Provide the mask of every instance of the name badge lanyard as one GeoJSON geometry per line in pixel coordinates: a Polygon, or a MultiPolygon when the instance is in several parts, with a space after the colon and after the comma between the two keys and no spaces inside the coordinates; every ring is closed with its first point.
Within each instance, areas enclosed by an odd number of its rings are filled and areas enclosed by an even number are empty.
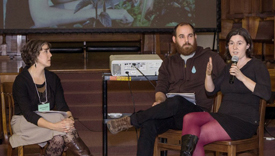
{"type": "Polygon", "coordinates": [[[45,102],[41,102],[41,100],[37,87],[35,83],[35,86],[39,100],[40,104],[44,104],[48,101],[47,96],[47,87],[46,76],[45,78],[45,90],[46,94],[45,92],[46,96],[46,101],[45,102]]]}

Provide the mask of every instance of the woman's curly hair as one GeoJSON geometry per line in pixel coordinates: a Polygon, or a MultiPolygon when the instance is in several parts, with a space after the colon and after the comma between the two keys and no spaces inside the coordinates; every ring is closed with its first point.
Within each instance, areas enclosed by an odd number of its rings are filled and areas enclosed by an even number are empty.
{"type": "Polygon", "coordinates": [[[21,56],[24,62],[27,66],[31,66],[37,61],[37,57],[39,56],[41,49],[42,51],[42,46],[46,44],[50,47],[51,47],[51,44],[45,41],[41,40],[31,40],[27,42],[21,49],[21,56]]]}

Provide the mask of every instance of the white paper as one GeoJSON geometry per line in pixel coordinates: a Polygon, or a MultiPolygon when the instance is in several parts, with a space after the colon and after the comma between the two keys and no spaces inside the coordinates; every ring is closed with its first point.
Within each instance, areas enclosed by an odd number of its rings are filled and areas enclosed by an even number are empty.
{"type": "Polygon", "coordinates": [[[177,95],[184,97],[186,99],[196,105],[195,94],[196,93],[168,93],[166,94],[167,98],[176,96],[177,95]]]}

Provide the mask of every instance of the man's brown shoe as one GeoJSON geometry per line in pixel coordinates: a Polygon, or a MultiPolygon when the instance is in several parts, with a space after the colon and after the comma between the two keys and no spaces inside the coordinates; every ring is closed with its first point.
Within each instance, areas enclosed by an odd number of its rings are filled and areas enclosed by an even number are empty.
{"type": "Polygon", "coordinates": [[[129,128],[133,127],[130,122],[130,117],[128,116],[123,117],[118,119],[109,120],[107,123],[107,126],[109,130],[112,134],[117,134],[117,133],[122,131],[125,130],[129,129],[129,128]]]}

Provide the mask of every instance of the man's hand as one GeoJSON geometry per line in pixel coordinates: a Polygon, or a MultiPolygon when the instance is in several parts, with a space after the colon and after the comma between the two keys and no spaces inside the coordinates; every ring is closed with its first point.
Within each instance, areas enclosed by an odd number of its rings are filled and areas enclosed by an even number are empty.
{"type": "Polygon", "coordinates": [[[155,101],[157,102],[154,102],[152,106],[153,106],[157,105],[166,100],[166,95],[164,93],[160,92],[156,92],[155,97],[155,101]]]}
{"type": "Polygon", "coordinates": [[[157,105],[161,103],[161,101],[156,101],[158,102],[154,102],[152,106],[152,107],[157,105]]]}
{"type": "Polygon", "coordinates": [[[212,59],[213,58],[209,57],[209,62],[207,63],[206,74],[207,75],[211,75],[213,67],[212,63],[212,59]]]}

